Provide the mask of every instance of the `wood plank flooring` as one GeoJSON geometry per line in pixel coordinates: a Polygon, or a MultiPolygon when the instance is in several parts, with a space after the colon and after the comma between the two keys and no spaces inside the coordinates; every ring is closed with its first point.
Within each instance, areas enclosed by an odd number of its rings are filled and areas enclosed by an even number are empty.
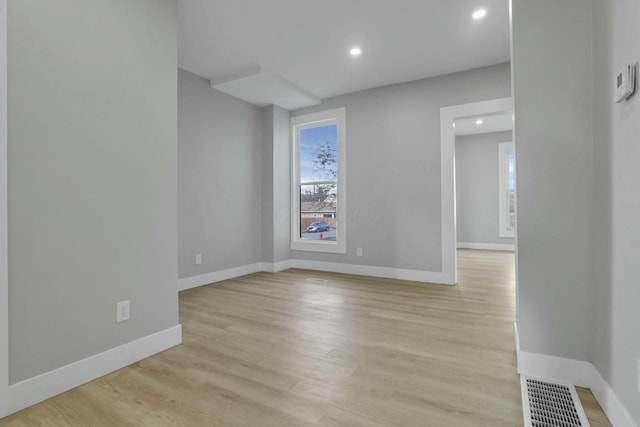
{"type": "MultiPolygon", "coordinates": [[[[453,287],[292,269],[277,274],[259,273],[180,293],[180,319],[183,326],[183,344],[1,420],[0,426],[190,426],[315,427],[522,426],[519,379],[516,373],[513,330],[515,304],[514,261],[512,253],[460,250],[459,255],[459,285],[453,287]]],[[[605,426],[607,421],[588,390],[581,390],[590,417],[605,426]]]]}

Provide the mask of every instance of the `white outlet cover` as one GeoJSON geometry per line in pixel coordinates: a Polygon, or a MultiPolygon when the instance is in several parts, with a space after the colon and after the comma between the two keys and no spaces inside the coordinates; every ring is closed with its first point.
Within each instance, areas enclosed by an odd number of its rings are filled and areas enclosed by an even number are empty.
{"type": "Polygon", "coordinates": [[[198,265],[202,264],[202,254],[196,254],[196,264],[198,265]]]}
{"type": "Polygon", "coordinates": [[[127,300],[126,301],[122,301],[117,303],[116,310],[116,322],[119,323],[130,319],[130,302],[131,301],[127,300]]]}

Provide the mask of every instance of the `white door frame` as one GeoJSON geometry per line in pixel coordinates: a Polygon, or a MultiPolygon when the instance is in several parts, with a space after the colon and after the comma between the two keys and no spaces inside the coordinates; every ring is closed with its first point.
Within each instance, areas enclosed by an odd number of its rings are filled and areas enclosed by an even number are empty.
{"type": "Polygon", "coordinates": [[[8,414],[9,365],[8,334],[8,260],[7,193],[7,69],[7,0],[0,0],[0,419],[8,414]]]}
{"type": "Polygon", "coordinates": [[[457,284],[456,229],[456,196],[455,173],[455,145],[454,122],[458,119],[501,113],[513,113],[513,107],[512,98],[503,98],[485,101],[445,107],[440,108],[441,133],[441,216],[442,238],[442,272],[447,284],[457,284]]]}

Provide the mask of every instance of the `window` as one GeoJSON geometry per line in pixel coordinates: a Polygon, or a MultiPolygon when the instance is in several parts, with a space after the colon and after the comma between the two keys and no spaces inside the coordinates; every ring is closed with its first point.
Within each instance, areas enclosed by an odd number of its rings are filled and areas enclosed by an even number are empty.
{"type": "Polygon", "coordinates": [[[345,108],[293,117],[291,121],[292,129],[292,157],[293,161],[292,172],[292,234],[291,249],[323,252],[346,253],[346,202],[345,185],[346,167],[345,108]]]}
{"type": "Polygon", "coordinates": [[[515,237],[516,216],[515,205],[515,152],[513,142],[499,143],[499,237],[515,237]]]}

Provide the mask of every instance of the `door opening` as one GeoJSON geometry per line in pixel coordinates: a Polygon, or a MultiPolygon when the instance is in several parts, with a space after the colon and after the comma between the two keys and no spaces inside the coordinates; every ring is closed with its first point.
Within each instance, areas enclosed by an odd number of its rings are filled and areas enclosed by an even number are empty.
{"type": "MultiPolygon", "coordinates": [[[[447,283],[453,284],[457,283],[457,241],[456,218],[456,199],[455,144],[456,139],[455,130],[456,120],[473,119],[478,120],[483,117],[494,115],[507,114],[513,118],[513,106],[511,97],[446,107],[442,107],[440,115],[441,121],[441,210],[442,244],[442,271],[447,283]]],[[[516,261],[517,257],[517,237],[514,237],[514,244],[516,248],[516,261]]],[[[515,203],[513,209],[517,209],[515,203]]]]}

